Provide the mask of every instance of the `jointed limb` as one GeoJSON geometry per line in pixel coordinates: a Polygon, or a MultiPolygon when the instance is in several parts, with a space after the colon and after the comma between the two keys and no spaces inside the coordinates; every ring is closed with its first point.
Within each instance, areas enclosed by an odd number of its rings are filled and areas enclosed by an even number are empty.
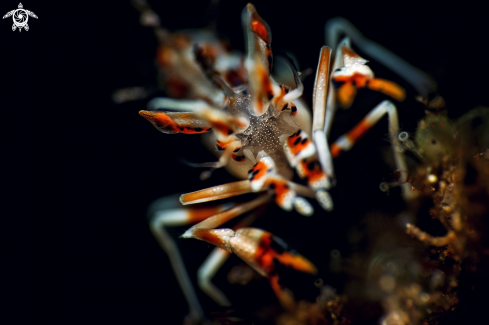
{"type": "MultiPolygon", "coordinates": [[[[339,137],[331,146],[331,151],[333,158],[338,157],[342,151],[349,151],[357,141],[387,113],[388,116],[389,134],[397,170],[407,170],[407,166],[403,154],[403,150],[398,138],[399,130],[399,124],[397,110],[395,106],[389,101],[385,100],[378,105],[371,111],[352,129],[347,133],[339,137]]],[[[411,190],[409,184],[402,184],[404,199],[410,199],[413,195],[411,190]]]]}
{"type": "Polygon", "coordinates": [[[155,202],[150,208],[151,214],[150,228],[161,247],[168,255],[171,265],[190,308],[190,316],[195,320],[199,320],[203,319],[203,311],[189,277],[177,246],[174,241],[165,229],[168,226],[176,226],[190,224],[199,221],[217,213],[229,207],[229,205],[202,209],[190,209],[174,208],[179,205],[175,197],[166,197],[155,202]]]}
{"type": "Polygon", "coordinates": [[[353,43],[360,48],[362,52],[374,58],[407,81],[417,90],[419,94],[426,98],[429,93],[436,91],[437,86],[431,77],[424,72],[408,63],[398,56],[384,47],[364,37],[357,28],[347,20],[343,18],[333,18],[327,22],[325,26],[326,44],[334,48],[336,45],[341,34],[345,34],[352,39],[353,43]]]}
{"type": "MultiPolygon", "coordinates": [[[[227,306],[231,305],[227,297],[210,281],[230,256],[231,253],[220,248],[215,248],[207,258],[198,270],[197,274],[199,287],[210,297],[220,305],[223,306],[227,306]]],[[[248,226],[256,220],[264,211],[264,209],[259,209],[254,211],[235,225],[233,228],[234,231],[243,227],[248,226]]]]}

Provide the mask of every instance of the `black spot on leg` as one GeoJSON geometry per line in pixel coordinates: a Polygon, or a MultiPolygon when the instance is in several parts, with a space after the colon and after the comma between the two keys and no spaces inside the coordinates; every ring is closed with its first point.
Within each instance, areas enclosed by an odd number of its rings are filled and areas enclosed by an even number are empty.
{"type": "Polygon", "coordinates": [[[305,138],[301,141],[301,144],[305,144],[308,140],[309,139],[305,138]]]}
{"type": "Polygon", "coordinates": [[[234,153],[238,152],[241,148],[238,148],[233,151],[234,153]]]}
{"type": "Polygon", "coordinates": [[[220,144],[216,143],[216,148],[218,151],[222,151],[225,149],[219,145],[220,144]]]}
{"type": "Polygon", "coordinates": [[[313,161],[314,162],[309,162],[307,165],[307,169],[311,171],[312,171],[316,168],[317,164],[317,162],[313,161]]]}
{"type": "Polygon", "coordinates": [[[274,95],[271,93],[269,93],[268,96],[268,100],[272,101],[271,100],[273,99],[274,95]]]}
{"type": "Polygon", "coordinates": [[[293,144],[294,146],[300,143],[302,139],[301,137],[298,137],[294,142],[293,144]]]}
{"type": "Polygon", "coordinates": [[[200,132],[204,130],[203,128],[197,127],[193,129],[197,132],[200,132]]]}
{"type": "Polygon", "coordinates": [[[341,87],[345,82],[343,81],[336,81],[334,78],[330,81],[332,81],[332,84],[335,89],[337,89],[341,87]]]}
{"type": "Polygon", "coordinates": [[[230,130],[228,131],[228,135],[230,135],[234,132],[231,130],[230,130]]]}
{"type": "Polygon", "coordinates": [[[249,174],[249,180],[252,181],[259,172],[259,170],[255,170],[254,169],[250,170],[251,172],[251,174],[249,174]]]}
{"type": "Polygon", "coordinates": [[[288,104],[285,104],[281,110],[282,111],[283,111],[287,108],[288,104]]]}
{"type": "Polygon", "coordinates": [[[292,106],[291,109],[292,113],[298,112],[297,111],[297,107],[296,106],[292,106]]]}

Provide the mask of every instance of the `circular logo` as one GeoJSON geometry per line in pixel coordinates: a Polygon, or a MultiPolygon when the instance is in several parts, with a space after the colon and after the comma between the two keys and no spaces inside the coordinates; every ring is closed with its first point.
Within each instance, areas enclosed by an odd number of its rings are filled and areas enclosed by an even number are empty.
{"type": "Polygon", "coordinates": [[[18,9],[14,11],[13,18],[14,24],[18,27],[22,27],[26,25],[28,20],[28,15],[26,11],[22,9],[18,9]]]}

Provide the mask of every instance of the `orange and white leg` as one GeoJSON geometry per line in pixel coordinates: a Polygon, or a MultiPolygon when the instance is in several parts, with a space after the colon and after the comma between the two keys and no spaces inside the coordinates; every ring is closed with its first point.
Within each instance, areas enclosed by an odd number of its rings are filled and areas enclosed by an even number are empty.
{"type": "Polygon", "coordinates": [[[271,33],[269,26],[258,14],[252,4],[248,4],[244,9],[242,13],[242,23],[245,31],[247,54],[245,64],[249,79],[249,87],[248,91],[252,98],[250,109],[250,113],[254,115],[259,116],[266,113],[271,99],[280,93],[280,87],[271,80],[270,75],[272,66],[271,33]]]}
{"type": "Polygon", "coordinates": [[[187,134],[199,134],[209,132],[212,128],[209,123],[194,113],[181,113],[157,111],[150,111],[142,110],[138,113],[153,124],[160,132],[170,134],[182,133],[187,134]]]}
{"type": "Polygon", "coordinates": [[[344,108],[349,108],[355,99],[358,88],[369,88],[373,90],[381,92],[393,98],[398,101],[403,101],[405,98],[405,90],[395,83],[387,80],[375,78],[372,70],[366,64],[368,61],[361,57],[348,46],[348,42],[343,42],[340,49],[344,65],[338,69],[334,70],[331,76],[332,81],[336,89],[336,97],[339,104],[344,108]]]}
{"type": "MultiPolygon", "coordinates": [[[[202,309],[190,280],[177,246],[164,227],[171,226],[180,226],[200,222],[210,217],[215,216],[232,208],[234,204],[229,204],[207,207],[180,208],[176,197],[172,196],[162,198],[151,205],[150,209],[151,213],[150,228],[153,234],[163,249],[169,256],[170,262],[191,310],[190,314],[195,319],[202,319],[202,309]]],[[[220,305],[226,306],[231,305],[225,296],[218,288],[214,286],[210,280],[230,255],[231,254],[221,249],[215,249],[208,257],[199,269],[197,274],[199,287],[210,297],[220,305]]],[[[251,224],[264,210],[254,212],[236,224],[232,229],[238,229],[251,224]]],[[[245,204],[232,211],[224,215],[235,217],[257,206],[252,204],[248,205],[245,204]]]]}
{"type": "MultiPolygon", "coordinates": [[[[152,109],[168,109],[181,111],[183,113],[175,113],[156,111],[141,111],[140,114],[151,122],[156,128],[165,133],[202,133],[210,131],[212,129],[216,136],[217,140],[216,146],[220,149],[225,151],[218,161],[211,166],[214,168],[219,168],[225,166],[233,153],[241,147],[241,143],[234,134],[239,130],[244,130],[249,126],[249,121],[244,117],[237,117],[220,110],[213,108],[203,101],[199,100],[177,100],[166,98],[155,98],[148,103],[148,107],[152,109]]],[[[204,163],[206,167],[210,163],[204,163]]]]}
{"type": "Polygon", "coordinates": [[[183,261],[177,246],[164,227],[171,226],[178,226],[190,224],[198,222],[228,208],[233,205],[223,205],[215,207],[187,209],[189,208],[178,208],[179,204],[176,197],[165,197],[151,204],[149,209],[150,213],[150,229],[161,247],[168,255],[171,265],[190,308],[190,315],[192,319],[197,320],[203,319],[203,311],[189,277],[183,261]]]}
{"type": "MultiPolygon", "coordinates": [[[[403,149],[399,142],[398,136],[399,132],[399,124],[397,110],[394,104],[389,101],[385,100],[378,105],[371,111],[352,129],[347,133],[339,137],[331,146],[331,151],[333,158],[338,157],[342,151],[347,151],[351,149],[356,142],[386,114],[388,115],[388,122],[389,134],[393,151],[393,152],[397,170],[407,170],[407,166],[403,154],[403,149]]],[[[408,199],[412,196],[409,184],[402,184],[404,198],[408,199]]]]}
{"type": "Polygon", "coordinates": [[[302,130],[299,130],[287,138],[284,144],[284,150],[291,166],[295,168],[300,177],[307,180],[309,186],[315,193],[315,197],[322,207],[327,211],[331,211],[333,208],[333,202],[327,190],[331,187],[331,179],[323,170],[318,158],[316,147],[313,142],[309,139],[307,133],[302,130]]]}
{"type": "Polygon", "coordinates": [[[313,99],[313,118],[312,135],[317,151],[317,155],[321,168],[326,174],[329,182],[324,189],[329,189],[334,181],[334,169],[327,139],[326,126],[326,112],[330,83],[331,49],[327,47],[322,47],[319,58],[314,88],[313,99]]]}
{"type": "Polygon", "coordinates": [[[386,48],[364,37],[356,27],[344,18],[333,18],[327,22],[325,26],[326,44],[333,48],[337,46],[340,35],[347,35],[362,52],[375,59],[388,68],[399,75],[414,87],[421,96],[425,97],[431,93],[436,91],[437,86],[434,80],[428,74],[413,66],[386,48]]]}
{"type": "MultiPolygon", "coordinates": [[[[283,209],[287,211],[291,211],[293,207],[302,215],[309,216],[313,214],[313,207],[302,197],[297,195],[296,190],[300,188],[300,185],[286,180],[276,172],[275,164],[272,158],[268,156],[262,151],[258,155],[259,160],[248,173],[251,189],[256,192],[268,189],[275,196],[275,202],[283,209]]],[[[301,194],[306,194],[306,196],[312,196],[304,190],[301,194]]]]}
{"type": "Polygon", "coordinates": [[[272,287],[279,300],[285,308],[292,310],[296,307],[292,292],[280,285],[279,275],[276,271],[277,264],[283,265],[301,272],[316,274],[316,267],[309,261],[301,255],[289,249],[283,241],[266,231],[254,228],[241,228],[235,231],[231,229],[202,229],[196,228],[191,237],[205,241],[229,252],[234,253],[263,276],[268,277],[272,287]]]}
{"type": "MultiPolygon", "coordinates": [[[[200,289],[221,306],[229,306],[231,304],[223,292],[214,285],[211,280],[229,257],[231,253],[220,248],[215,248],[205,260],[198,270],[197,275],[198,282],[200,289]]],[[[233,231],[243,227],[248,226],[259,216],[264,212],[264,209],[259,209],[254,211],[234,226],[233,231]]]]}
{"type": "Polygon", "coordinates": [[[249,126],[249,121],[244,117],[237,117],[218,109],[212,107],[204,101],[200,100],[179,100],[161,97],[159,98],[155,98],[150,101],[147,106],[152,110],[161,109],[167,109],[186,113],[190,112],[194,113],[211,125],[214,131],[218,136],[218,138],[224,138],[232,134],[234,134],[239,130],[244,130],[249,126]]]}
{"type": "Polygon", "coordinates": [[[236,196],[245,194],[253,192],[250,183],[247,179],[242,181],[239,181],[216,186],[201,190],[181,195],[180,198],[180,202],[184,205],[200,203],[218,200],[236,196]]]}

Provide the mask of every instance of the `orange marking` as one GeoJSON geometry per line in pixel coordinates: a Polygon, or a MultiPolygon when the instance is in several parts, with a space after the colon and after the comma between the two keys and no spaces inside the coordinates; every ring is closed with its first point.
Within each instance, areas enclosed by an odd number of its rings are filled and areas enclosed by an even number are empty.
{"type": "Polygon", "coordinates": [[[258,97],[257,95],[257,103],[258,113],[260,114],[263,112],[264,102],[268,102],[273,95],[272,84],[268,73],[264,68],[263,64],[258,64],[257,75],[258,73],[259,79],[259,91],[260,93],[258,97]]]}
{"type": "Polygon", "coordinates": [[[348,83],[352,84],[343,90],[346,93],[342,95],[340,94],[337,96],[343,96],[346,98],[339,98],[340,103],[347,102],[346,96],[354,96],[356,92],[352,95],[349,95],[349,92],[354,92],[349,88],[354,85],[358,88],[366,88],[383,93],[399,101],[403,101],[406,97],[405,90],[397,84],[393,82],[383,79],[374,78],[370,78],[364,75],[355,72],[352,76],[339,76],[334,78],[334,82],[342,82],[346,83],[338,88],[338,93],[348,83]]]}
{"type": "Polygon", "coordinates": [[[370,80],[368,84],[368,88],[385,94],[397,100],[398,101],[402,101],[405,99],[406,95],[405,90],[401,87],[395,83],[387,80],[374,78],[370,80]]]}
{"type": "Polygon", "coordinates": [[[216,119],[210,120],[209,118],[209,121],[215,129],[215,130],[224,135],[227,136],[233,133],[233,129],[226,123],[221,121],[221,120],[216,119]]]}
{"type": "Polygon", "coordinates": [[[281,206],[283,205],[286,195],[291,191],[286,182],[282,180],[275,179],[271,179],[273,180],[270,180],[269,185],[273,185],[273,190],[276,196],[275,200],[278,205],[281,206]]]}
{"type": "Polygon", "coordinates": [[[285,250],[280,253],[273,249],[271,245],[273,239],[270,233],[267,232],[260,238],[260,242],[257,248],[254,258],[257,264],[260,268],[264,270],[268,273],[273,267],[274,259],[277,259],[282,265],[289,266],[299,271],[308,273],[315,274],[317,271],[316,267],[308,260],[299,254],[293,254],[285,250]]]}
{"type": "Polygon", "coordinates": [[[232,155],[232,159],[238,162],[243,162],[245,160],[245,156],[240,156],[233,154],[232,155]]]}
{"type": "Polygon", "coordinates": [[[367,122],[365,118],[364,118],[350,131],[346,135],[348,139],[352,142],[355,142],[367,132],[371,127],[371,125],[367,122]]]}
{"type": "Polygon", "coordinates": [[[274,253],[275,251],[271,249],[270,245],[272,240],[270,233],[265,233],[261,238],[255,254],[254,259],[257,265],[267,273],[272,269],[273,263],[274,253]]]}
{"type": "Polygon", "coordinates": [[[300,163],[304,172],[304,177],[307,177],[308,181],[308,183],[312,183],[316,182],[322,178],[326,178],[326,175],[322,169],[318,161],[316,160],[311,160],[307,161],[302,160],[300,163]],[[309,166],[313,166],[313,169],[309,168],[309,166]]]}
{"type": "MultiPolygon", "coordinates": [[[[149,121],[156,127],[162,131],[166,133],[175,133],[194,134],[198,134],[207,132],[211,129],[208,127],[195,127],[188,124],[176,123],[172,118],[172,117],[165,113],[160,111],[156,112],[142,110],[138,113],[149,121]]],[[[195,115],[191,113],[180,113],[174,116],[179,119],[192,121],[190,120],[195,119],[195,115]]]]}
{"type": "Polygon", "coordinates": [[[298,133],[295,133],[291,136],[287,138],[287,144],[288,146],[291,150],[294,156],[296,155],[306,148],[311,143],[309,138],[305,137],[305,133],[301,132],[299,135],[295,135],[298,133]]]}
{"type": "Polygon", "coordinates": [[[223,151],[224,150],[228,147],[231,142],[236,141],[232,139],[231,139],[227,141],[222,141],[218,140],[216,141],[216,145],[220,147],[223,151]]]}
{"type": "Polygon", "coordinates": [[[340,154],[341,152],[341,148],[335,143],[333,143],[330,147],[330,151],[333,158],[337,158],[340,154]]]}
{"type": "Polygon", "coordinates": [[[221,207],[217,206],[218,207],[206,207],[202,208],[190,209],[188,210],[189,214],[189,222],[194,223],[196,223],[206,219],[222,211],[221,207]]]}
{"type": "Polygon", "coordinates": [[[258,162],[252,169],[251,168],[252,172],[250,175],[250,181],[257,180],[262,179],[260,178],[264,177],[267,172],[267,166],[264,162],[260,161],[258,161],[258,162]]]}
{"type": "Polygon", "coordinates": [[[349,82],[353,83],[356,87],[361,88],[362,88],[366,87],[368,82],[372,79],[365,75],[358,73],[354,73],[353,75],[349,76],[340,76],[334,77],[334,81],[337,82],[343,82],[347,83],[349,82]]]}
{"type": "Polygon", "coordinates": [[[284,249],[280,252],[279,252],[272,248],[272,242],[273,238],[270,233],[264,233],[262,237],[259,239],[260,241],[255,253],[254,258],[256,264],[260,269],[264,270],[268,277],[271,284],[272,288],[280,301],[286,308],[295,308],[295,303],[293,297],[287,289],[283,288],[279,283],[279,276],[275,270],[275,260],[284,265],[295,269],[296,270],[313,274],[317,273],[316,267],[308,260],[299,254],[292,254],[284,249]]]}
{"type": "Polygon", "coordinates": [[[357,88],[364,88],[371,79],[372,81],[372,79],[364,75],[357,73],[356,73],[350,78],[354,81],[357,88]]]}
{"type": "Polygon", "coordinates": [[[169,46],[165,45],[162,45],[157,48],[157,57],[156,55],[158,65],[162,68],[166,68],[166,67],[170,66],[175,59],[175,53],[173,49],[169,46]]]}
{"type": "Polygon", "coordinates": [[[299,254],[292,254],[288,252],[284,252],[284,253],[277,255],[277,259],[284,265],[289,266],[295,269],[296,270],[307,273],[315,274],[317,271],[316,267],[308,260],[301,255],[299,254]]]}
{"type": "Polygon", "coordinates": [[[270,275],[268,277],[269,281],[272,288],[277,297],[282,305],[286,308],[290,310],[294,310],[296,307],[295,301],[289,290],[285,289],[285,290],[280,286],[279,281],[280,280],[278,274],[274,273],[276,274],[270,275]]]}
{"type": "Polygon", "coordinates": [[[251,28],[255,34],[259,36],[261,39],[267,43],[271,43],[270,35],[269,35],[267,27],[264,24],[259,16],[256,12],[256,11],[252,13],[251,22],[251,28]]]}
{"type": "Polygon", "coordinates": [[[356,95],[357,91],[356,87],[354,86],[353,86],[352,82],[345,82],[343,85],[338,88],[337,93],[338,100],[341,106],[347,108],[351,106],[356,95]]]}

